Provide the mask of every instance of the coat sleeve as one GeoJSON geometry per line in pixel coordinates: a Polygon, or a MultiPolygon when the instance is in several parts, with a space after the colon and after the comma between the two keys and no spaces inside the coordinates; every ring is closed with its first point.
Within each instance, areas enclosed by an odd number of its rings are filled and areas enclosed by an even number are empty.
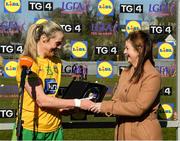
{"type": "Polygon", "coordinates": [[[151,107],[155,100],[158,95],[160,88],[161,82],[160,75],[156,73],[157,74],[153,74],[145,78],[142,84],[140,92],[138,95],[137,99],[133,102],[123,102],[119,100],[120,101],[103,101],[101,105],[101,112],[111,114],[122,116],[140,116],[151,107]]]}

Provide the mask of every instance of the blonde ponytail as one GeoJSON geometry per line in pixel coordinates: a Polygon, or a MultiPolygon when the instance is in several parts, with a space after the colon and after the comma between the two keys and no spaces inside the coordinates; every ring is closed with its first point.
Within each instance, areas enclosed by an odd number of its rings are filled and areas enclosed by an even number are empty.
{"type": "Polygon", "coordinates": [[[29,28],[27,34],[25,43],[23,55],[31,57],[36,63],[37,51],[37,41],[35,40],[36,34],[37,25],[36,24],[32,24],[29,28]]]}

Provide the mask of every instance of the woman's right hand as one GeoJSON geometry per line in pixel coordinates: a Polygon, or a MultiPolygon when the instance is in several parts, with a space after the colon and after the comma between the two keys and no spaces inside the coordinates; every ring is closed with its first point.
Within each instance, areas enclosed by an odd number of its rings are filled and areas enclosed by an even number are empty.
{"type": "Polygon", "coordinates": [[[101,104],[102,103],[96,103],[90,107],[90,111],[94,112],[95,113],[100,113],[101,111],[100,112],[101,104]]]}

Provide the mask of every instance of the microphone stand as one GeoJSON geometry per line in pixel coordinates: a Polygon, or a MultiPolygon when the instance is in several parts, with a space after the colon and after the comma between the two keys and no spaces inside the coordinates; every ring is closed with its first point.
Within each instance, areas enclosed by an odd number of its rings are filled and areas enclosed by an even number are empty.
{"type": "Polygon", "coordinates": [[[19,90],[18,97],[18,112],[17,125],[16,132],[17,130],[16,136],[17,134],[17,140],[19,140],[17,141],[22,140],[22,131],[23,127],[22,126],[23,123],[22,118],[22,109],[23,105],[24,89],[26,76],[29,72],[29,69],[26,67],[22,66],[21,78],[19,90]]]}

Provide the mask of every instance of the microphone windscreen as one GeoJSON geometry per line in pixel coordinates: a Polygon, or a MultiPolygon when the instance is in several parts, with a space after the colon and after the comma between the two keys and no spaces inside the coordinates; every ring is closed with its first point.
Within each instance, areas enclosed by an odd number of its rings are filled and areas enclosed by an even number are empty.
{"type": "Polygon", "coordinates": [[[21,55],[20,59],[19,63],[20,61],[20,66],[23,67],[31,68],[29,67],[31,67],[33,63],[33,59],[30,57],[26,56],[22,56],[21,55]]]}

